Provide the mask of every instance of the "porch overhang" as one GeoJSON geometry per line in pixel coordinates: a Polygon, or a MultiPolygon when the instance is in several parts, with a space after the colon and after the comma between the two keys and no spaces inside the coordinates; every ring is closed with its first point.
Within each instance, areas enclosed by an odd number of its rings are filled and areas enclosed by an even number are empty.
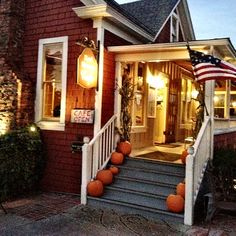
{"type": "MultiPolygon", "coordinates": [[[[116,54],[116,61],[157,61],[155,62],[162,61],[189,60],[189,54],[186,45],[188,44],[185,42],[176,42],[174,43],[168,43],[148,44],[136,45],[118,46],[114,46],[108,47],[108,51],[112,52],[116,54]]],[[[236,63],[236,52],[229,38],[223,38],[221,39],[197,40],[188,42],[190,47],[195,50],[201,51],[206,54],[212,54],[222,59],[231,63],[236,63]]]]}

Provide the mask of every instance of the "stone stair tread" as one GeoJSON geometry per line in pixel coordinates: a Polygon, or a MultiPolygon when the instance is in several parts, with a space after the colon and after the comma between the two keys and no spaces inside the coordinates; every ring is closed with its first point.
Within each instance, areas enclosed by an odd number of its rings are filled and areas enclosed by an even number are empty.
{"type": "Polygon", "coordinates": [[[122,191],[120,192],[135,194],[144,196],[149,197],[155,198],[159,198],[163,200],[167,199],[166,198],[166,195],[156,194],[149,193],[141,191],[133,190],[128,189],[119,187],[107,186],[105,187],[105,191],[107,190],[122,191]]]}
{"type": "MultiPolygon", "coordinates": [[[[176,185],[184,179],[185,175],[185,166],[181,164],[176,164],[154,161],[127,157],[123,165],[116,165],[120,170],[119,174],[114,176],[114,180],[113,184],[105,187],[104,195],[100,198],[88,197],[88,204],[95,205],[99,207],[105,207],[118,210],[125,212],[130,212],[143,215],[148,217],[181,222],[183,222],[184,214],[177,214],[168,211],[166,205],[166,199],[168,195],[176,192],[176,185]]],[[[107,166],[111,166],[110,162],[107,166]]]]}
{"type": "Polygon", "coordinates": [[[135,170],[139,172],[153,173],[157,174],[168,175],[182,177],[185,175],[181,173],[170,173],[166,171],[160,171],[152,170],[145,168],[133,167],[121,166],[119,167],[122,171],[122,169],[125,170],[135,170]]]}
{"type": "Polygon", "coordinates": [[[144,159],[144,157],[142,160],[142,156],[138,156],[140,157],[126,157],[126,161],[144,162],[147,163],[156,164],[166,166],[171,166],[181,168],[185,168],[185,166],[183,164],[179,163],[174,163],[162,161],[156,160],[155,161],[153,160],[144,159]]]}
{"type": "Polygon", "coordinates": [[[113,201],[109,199],[103,198],[98,198],[90,197],[90,196],[87,198],[92,199],[101,202],[106,202],[111,203],[118,206],[120,205],[125,206],[129,208],[141,209],[141,210],[154,213],[162,214],[176,217],[177,218],[183,219],[184,218],[184,214],[182,213],[179,214],[167,211],[168,210],[153,209],[155,208],[141,206],[137,204],[132,204],[132,205],[126,202],[120,201],[113,201]]]}
{"type": "MultiPolygon", "coordinates": [[[[120,179],[133,182],[137,182],[145,184],[150,184],[158,186],[170,187],[171,188],[176,188],[176,184],[169,183],[165,183],[157,181],[150,180],[140,179],[130,177],[122,176],[117,175],[116,177],[115,175],[115,181],[116,179],[118,180],[120,179]]],[[[115,185],[115,182],[114,183],[115,185]]]]}

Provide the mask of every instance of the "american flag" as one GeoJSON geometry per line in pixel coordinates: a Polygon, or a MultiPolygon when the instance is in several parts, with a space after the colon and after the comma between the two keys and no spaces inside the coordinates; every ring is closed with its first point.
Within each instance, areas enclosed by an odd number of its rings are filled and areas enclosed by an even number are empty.
{"type": "Polygon", "coordinates": [[[201,81],[212,80],[225,80],[229,79],[232,80],[236,80],[236,66],[225,61],[219,59],[210,55],[207,55],[201,52],[193,50],[192,51],[188,45],[188,49],[196,81],[201,82],[201,81]]]}

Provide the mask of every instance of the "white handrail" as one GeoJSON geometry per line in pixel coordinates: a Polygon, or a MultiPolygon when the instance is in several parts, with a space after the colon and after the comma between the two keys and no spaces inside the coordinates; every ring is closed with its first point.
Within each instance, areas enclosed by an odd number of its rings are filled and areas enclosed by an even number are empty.
{"type": "Polygon", "coordinates": [[[211,126],[211,121],[210,117],[205,117],[205,121],[203,123],[193,147],[188,149],[189,153],[186,159],[186,163],[185,186],[186,190],[185,203],[185,210],[184,223],[187,225],[193,225],[193,220],[194,206],[196,199],[203,177],[206,167],[208,161],[211,157],[211,143],[213,136],[211,126]]]}
{"type": "Polygon", "coordinates": [[[87,204],[87,185],[91,179],[95,178],[97,171],[103,169],[107,164],[111,156],[111,153],[114,152],[117,144],[117,141],[115,137],[115,128],[117,117],[115,114],[97,134],[91,141],[84,139],[84,144],[82,148],[82,172],[81,195],[81,204],[87,204]]]}

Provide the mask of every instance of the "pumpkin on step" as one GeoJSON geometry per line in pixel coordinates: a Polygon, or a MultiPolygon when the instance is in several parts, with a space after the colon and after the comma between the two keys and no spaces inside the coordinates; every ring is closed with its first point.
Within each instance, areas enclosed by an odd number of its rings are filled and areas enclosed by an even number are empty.
{"type": "Polygon", "coordinates": [[[117,175],[119,172],[119,168],[115,166],[111,166],[109,169],[112,173],[113,175],[117,175]]]}
{"type": "Polygon", "coordinates": [[[108,185],[112,183],[113,181],[113,176],[112,172],[108,169],[106,170],[101,170],[97,172],[96,179],[101,181],[103,184],[104,185],[108,185]]]}
{"type": "Polygon", "coordinates": [[[131,146],[130,142],[126,141],[124,141],[119,143],[118,144],[117,148],[118,152],[124,153],[123,154],[124,156],[128,156],[131,152],[132,147],[131,146]]]}
{"type": "Polygon", "coordinates": [[[99,197],[103,195],[104,190],[103,183],[99,180],[93,180],[89,182],[87,186],[87,189],[88,195],[96,197],[99,197]]]}
{"type": "Polygon", "coordinates": [[[113,152],[111,156],[111,163],[114,165],[119,165],[123,164],[124,159],[124,155],[121,153],[117,152],[113,152]]]}
{"type": "Polygon", "coordinates": [[[177,195],[181,195],[184,199],[185,197],[185,183],[179,183],[176,188],[176,191],[177,195]]]}
{"type": "Polygon", "coordinates": [[[183,212],[184,208],[184,200],[182,196],[178,195],[171,194],[167,197],[166,202],[166,204],[169,211],[176,213],[180,213],[183,212]]]}
{"type": "Polygon", "coordinates": [[[182,152],[181,156],[181,160],[183,164],[186,164],[186,159],[188,155],[188,151],[186,149],[182,152]]]}

